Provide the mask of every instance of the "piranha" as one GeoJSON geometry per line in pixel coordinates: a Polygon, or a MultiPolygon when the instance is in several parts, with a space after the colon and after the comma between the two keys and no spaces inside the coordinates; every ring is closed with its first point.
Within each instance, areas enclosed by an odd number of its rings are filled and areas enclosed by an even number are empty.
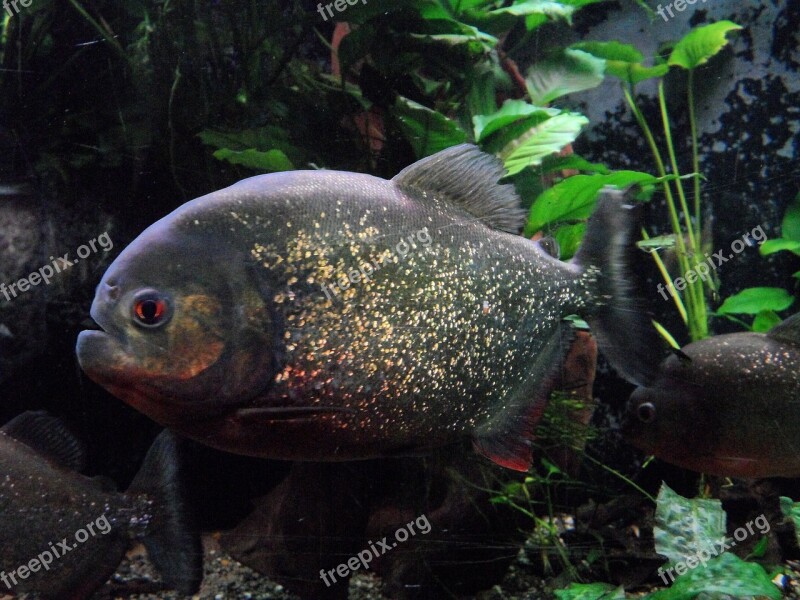
{"type": "Polygon", "coordinates": [[[667,462],[695,471],[730,477],[800,477],[800,425],[792,416],[800,399],[800,313],[786,320],[766,334],[749,332],[721,335],[692,343],[664,361],[656,380],[651,386],[637,388],[630,398],[623,423],[623,435],[635,446],[667,462]]]}
{"type": "Polygon", "coordinates": [[[499,160],[470,145],[459,145],[412,164],[391,180],[356,173],[316,170],[259,175],[187,203],[148,228],[118,256],[100,281],[90,314],[102,330],[81,331],[77,345],[78,362],[89,377],[152,419],[204,444],[229,452],[275,459],[329,461],[416,454],[470,437],[478,451],[505,467],[524,470],[530,465],[532,432],[543,410],[546,382],[569,348],[564,317],[581,314],[592,326],[602,348],[619,371],[634,382],[647,383],[660,362],[657,337],[648,317],[639,310],[632,277],[639,226],[638,210],[622,191],[605,191],[588,226],[585,242],[571,265],[555,259],[535,243],[518,235],[525,218],[513,186],[498,183],[505,173],[499,160]]]}
{"type": "Polygon", "coordinates": [[[40,598],[56,600],[81,600],[89,597],[119,566],[133,538],[142,539],[151,559],[169,586],[187,594],[196,592],[202,576],[202,554],[199,537],[188,528],[184,505],[177,482],[176,438],[166,431],[155,441],[129,490],[124,494],[108,490],[108,485],[76,473],[83,463],[83,448],[59,420],[43,412],[27,412],[12,420],[0,430],[0,594],[34,593],[40,598]]]}

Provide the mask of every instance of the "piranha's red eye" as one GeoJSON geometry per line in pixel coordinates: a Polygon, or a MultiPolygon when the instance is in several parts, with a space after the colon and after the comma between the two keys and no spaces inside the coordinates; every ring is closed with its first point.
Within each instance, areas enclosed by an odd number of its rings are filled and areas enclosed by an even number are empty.
{"type": "Polygon", "coordinates": [[[170,316],[170,305],[167,299],[156,292],[148,290],[149,291],[141,292],[135,297],[133,304],[133,314],[135,322],[139,325],[148,328],[155,328],[166,324],[170,316]]]}

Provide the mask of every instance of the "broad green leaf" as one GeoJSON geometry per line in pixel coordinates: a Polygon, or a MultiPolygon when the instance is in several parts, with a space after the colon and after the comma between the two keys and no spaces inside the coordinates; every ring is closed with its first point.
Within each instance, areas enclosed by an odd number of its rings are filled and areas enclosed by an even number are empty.
{"type": "Polygon", "coordinates": [[[643,61],[644,57],[640,51],[633,46],[615,41],[586,41],[577,43],[571,45],[570,48],[580,50],[588,53],[596,57],[609,61],[620,61],[626,63],[639,63],[643,61]]]}
{"type": "Polygon", "coordinates": [[[408,34],[410,38],[426,42],[446,44],[452,46],[464,46],[468,47],[470,51],[476,54],[490,50],[496,45],[498,39],[475,30],[476,34],[408,34]]]}
{"type": "Polygon", "coordinates": [[[757,314],[753,322],[752,331],[760,333],[766,333],[783,320],[772,310],[763,310],[757,314]]]}
{"type": "Polygon", "coordinates": [[[476,140],[480,142],[503,127],[527,117],[535,117],[530,126],[532,127],[560,113],[558,109],[539,107],[521,100],[507,100],[497,112],[487,115],[477,115],[473,117],[474,131],[476,140]]]}
{"type": "Polygon", "coordinates": [[[539,168],[542,174],[555,173],[568,170],[573,170],[590,173],[610,174],[610,170],[602,163],[593,163],[575,154],[565,156],[558,156],[552,155],[545,158],[539,168]]]}
{"type": "Polygon", "coordinates": [[[760,254],[764,256],[787,250],[800,255],[800,241],[783,238],[776,238],[778,239],[767,240],[760,246],[759,250],[760,254]]]}
{"type": "Polygon", "coordinates": [[[780,506],[782,514],[790,519],[794,525],[795,537],[800,545],[800,502],[794,502],[790,497],[780,497],[780,506]]]}
{"type": "Polygon", "coordinates": [[[585,584],[573,583],[568,588],[561,590],[555,590],[554,593],[558,600],[625,600],[625,594],[623,588],[604,583],[597,583],[585,584]]]}
{"type": "Polygon", "coordinates": [[[506,32],[514,26],[519,18],[524,18],[526,29],[530,31],[552,20],[564,20],[571,23],[571,19],[575,12],[584,6],[606,0],[516,0],[509,6],[505,6],[488,12],[474,9],[464,12],[459,18],[475,24],[484,30],[494,33],[506,32]]]}
{"type": "Polygon", "coordinates": [[[551,224],[563,221],[576,221],[587,219],[593,210],[599,192],[607,185],[623,188],[633,184],[652,184],[658,180],[651,175],[634,171],[620,171],[605,175],[576,175],[568,178],[546,190],[535,200],[532,205],[524,235],[529,237],[551,224]]]}
{"type": "Polygon", "coordinates": [[[717,542],[726,537],[726,515],[719,500],[698,498],[687,499],[679,495],[663,482],[658,495],[653,529],[656,552],[668,558],[671,565],[681,562],[685,562],[688,557],[695,557],[702,551],[707,553],[715,551],[717,542]]]}
{"type": "Polygon", "coordinates": [[[262,171],[269,172],[289,171],[295,168],[289,159],[282,151],[274,149],[264,152],[253,149],[238,151],[223,148],[214,152],[214,157],[218,159],[249,168],[262,171]]]}
{"type": "Polygon", "coordinates": [[[500,155],[510,176],[529,166],[538,165],[547,156],[558,152],[576,139],[584,125],[588,124],[588,119],[582,115],[575,113],[563,112],[532,128],[524,135],[509,144],[501,150],[500,155]]]}
{"type": "Polygon", "coordinates": [[[537,105],[545,105],[560,97],[573,93],[595,88],[603,82],[605,70],[606,61],[581,50],[573,49],[566,49],[559,55],[540,62],[532,66],[526,78],[526,87],[532,102],[537,105]]]}
{"type": "Polygon", "coordinates": [[[763,567],[756,563],[745,562],[729,551],[709,560],[705,565],[700,565],[677,577],[671,587],[646,596],[646,600],[693,600],[701,594],[707,594],[714,598],[727,597],[744,599],[753,597],[780,600],[783,596],[763,567]]]}
{"type": "Polygon", "coordinates": [[[404,97],[399,96],[391,112],[396,117],[400,129],[413,148],[417,158],[423,158],[452,146],[462,143],[466,140],[466,135],[459,125],[445,116],[404,97]]]}
{"type": "Polygon", "coordinates": [[[716,313],[724,315],[731,314],[745,314],[756,315],[762,311],[769,310],[780,312],[790,307],[794,302],[795,298],[783,288],[771,287],[754,287],[743,290],[737,294],[726,299],[716,313]]]}
{"type": "Polygon", "coordinates": [[[559,227],[552,235],[558,243],[560,248],[560,259],[565,261],[571,259],[576,253],[585,234],[586,228],[586,223],[576,223],[578,224],[567,225],[559,227]]]}
{"type": "Polygon", "coordinates": [[[635,85],[648,79],[662,77],[668,73],[669,69],[669,65],[663,64],[650,67],[645,66],[640,63],[625,63],[618,61],[609,61],[606,68],[606,73],[620,79],[628,85],[635,85]]]}
{"type": "Polygon", "coordinates": [[[517,0],[510,6],[491,11],[490,15],[494,15],[507,14],[519,17],[535,14],[545,15],[551,18],[555,18],[570,19],[576,10],[576,7],[565,2],[550,0],[517,0]]]}
{"type": "Polygon", "coordinates": [[[650,67],[641,64],[644,58],[640,51],[631,45],[619,43],[615,41],[605,42],[596,42],[590,41],[573,44],[570,48],[582,50],[598,58],[606,60],[605,73],[618,78],[629,85],[634,85],[649,78],[665,76],[669,69],[669,65],[661,64],[650,67]]]}
{"type": "Polygon", "coordinates": [[[692,70],[704,64],[723,49],[728,43],[727,34],[732,31],[740,30],[742,27],[730,21],[726,20],[695,28],[676,44],[668,61],[668,66],[678,66],[688,70],[692,70]]]}

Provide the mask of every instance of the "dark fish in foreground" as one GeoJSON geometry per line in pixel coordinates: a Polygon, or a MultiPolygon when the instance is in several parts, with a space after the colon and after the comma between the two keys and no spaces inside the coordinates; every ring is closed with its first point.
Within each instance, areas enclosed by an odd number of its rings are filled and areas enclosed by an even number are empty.
{"type": "Polygon", "coordinates": [[[530,466],[532,432],[543,410],[545,383],[569,347],[562,318],[577,313],[588,319],[607,356],[626,377],[645,384],[660,362],[658,337],[634,300],[631,269],[639,227],[636,210],[620,192],[606,190],[589,225],[585,243],[572,265],[556,260],[531,241],[517,235],[525,219],[513,186],[496,183],[504,175],[500,161],[464,144],[415,163],[390,181],[363,174],[326,171],[300,171],[259,176],[187,203],[146,230],[120,254],[101,280],[91,313],[103,331],[82,331],[76,349],[81,366],[92,379],[158,422],[210,446],[239,454],[291,460],[342,460],[417,453],[470,436],[478,450],[501,465],[522,470],[530,466]]]}
{"type": "Polygon", "coordinates": [[[168,585],[186,594],[195,593],[202,577],[202,552],[198,535],[189,531],[177,482],[176,439],[166,431],[155,441],[130,489],[124,494],[106,490],[100,483],[74,472],[82,462],[82,451],[78,443],[57,419],[40,412],[28,412],[17,417],[0,430],[0,593],[36,593],[37,597],[56,600],[80,600],[89,597],[118,567],[133,538],[142,538],[150,557],[168,585]]]}
{"type": "Polygon", "coordinates": [[[657,380],[652,386],[637,389],[630,399],[622,432],[631,443],[667,462],[695,471],[724,476],[749,477],[800,477],[800,420],[797,415],[800,404],[800,313],[785,321],[765,335],[751,332],[721,335],[690,344],[664,362],[657,380]]]}

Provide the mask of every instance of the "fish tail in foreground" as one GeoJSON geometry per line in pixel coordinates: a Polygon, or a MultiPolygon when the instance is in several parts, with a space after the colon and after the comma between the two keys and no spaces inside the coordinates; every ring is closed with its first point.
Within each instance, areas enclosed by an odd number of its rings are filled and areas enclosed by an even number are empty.
{"type": "Polygon", "coordinates": [[[179,471],[179,439],[166,429],[158,437],[148,452],[142,467],[128,490],[129,495],[146,494],[153,502],[153,520],[143,540],[149,557],[168,585],[186,595],[194,594],[200,586],[203,570],[202,564],[203,556],[199,534],[193,529],[187,505],[184,499],[184,492],[179,471]]]}
{"type": "Polygon", "coordinates": [[[599,270],[596,296],[598,303],[586,317],[603,353],[623,377],[638,385],[645,385],[653,381],[663,356],[663,344],[645,308],[645,303],[634,283],[637,279],[633,268],[639,252],[636,244],[641,230],[641,208],[631,197],[631,191],[624,192],[609,187],[602,191],[595,211],[589,222],[584,240],[573,261],[585,271],[599,270]]]}

